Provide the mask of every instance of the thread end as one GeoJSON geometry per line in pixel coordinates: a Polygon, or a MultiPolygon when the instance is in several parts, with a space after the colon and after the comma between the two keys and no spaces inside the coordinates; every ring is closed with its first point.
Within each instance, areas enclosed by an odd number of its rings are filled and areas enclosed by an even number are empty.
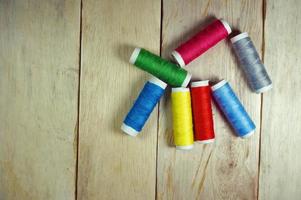
{"type": "Polygon", "coordinates": [[[232,30],[230,26],[224,19],[220,19],[220,21],[224,26],[228,33],[228,36],[232,31],[232,30]]]}
{"type": "Polygon", "coordinates": [[[234,43],[238,41],[247,37],[249,37],[247,32],[245,32],[240,34],[239,34],[230,39],[232,43],[234,43]]]}
{"type": "Polygon", "coordinates": [[[134,64],[137,59],[138,56],[141,50],[141,48],[135,48],[130,58],[129,62],[132,64],[134,64]]]}
{"type": "Polygon", "coordinates": [[[181,56],[177,51],[173,51],[171,54],[172,56],[178,64],[182,67],[186,66],[185,65],[185,63],[181,56]]]}
{"type": "Polygon", "coordinates": [[[133,128],[129,126],[124,123],[123,123],[121,127],[121,130],[125,133],[129,135],[134,137],[138,135],[136,134],[140,133],[134,129],[133,128]]]}

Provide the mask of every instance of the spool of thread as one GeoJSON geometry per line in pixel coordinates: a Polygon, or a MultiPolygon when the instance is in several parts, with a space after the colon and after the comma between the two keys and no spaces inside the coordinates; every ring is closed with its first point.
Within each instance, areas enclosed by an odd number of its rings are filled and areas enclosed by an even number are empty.
{"type": "Polygon", "coordinates": [[[192,82],[191,85],[191,98],[192,104],[193,120],[194,136],[194,140],[200,143],[205,143],[205,144],[214,142],[215,137],[214,130],[211,99],[211,89],[209,85],[209,81],[207,79],[206,81],[202,81],[192,82]]]}
{"type": "Polygon", "coordinates": [[[165,87],[166,89],[167,84],[160,80],[154,77],[147,81],[135,102],[131,109],[125,118],[121,127],[122,130],[129,135],[134,136],[136,136],[142,129],[150,115],[153,110],[159,101],[161,97],[164,93],[165,87]]]}
{"type": "Polygon", "coordinates": [[[135,49],[130,58],[130,62],[139,68],[150,73],[168,84],[172,86],[180,87],[186,87],[188,84],[191,78],[191,76],[187,71],[168,61],[163,59],[160,57],[144,49],[139,48],[135,48],[135,49]]]}
{"type": "Polygon", "coordinates": [[[224,80],[223,80],[218,83],[213,86],[212,85],[213,96],[216,102],[230,124],[235,131],[237,135],[243,138],[245,138],[251,136],[255,131],[255,125],[251,119],[241,103],[228,83],[224,80]]]}
{"type": "Polygon", "coordinates": [[[177,62],[181,67],[183,67],[188,64],[196,58],[218,43],[219,42],[224,39],[231,33],[231,29],[228,23],[225,21],[221,19],[222,20],[216,20],[203,29],[195,35],[190,39],[175,49],[172,53],[172,55],[177,62]]]}
{"type": "Polygon", "coordinates": [[[257,93],[262,93],[272,88],[272,82],[257,52],[253,43],[247,33],[241,33],[231,39],[234,51],[245,74],[251,88],[257,93]]]}
{"type": "Polygon", "coordinates": [[[172,104],[173,124],[173,128],[174,142],[177,149],[185,150],[192,149],[194,141],[193,134],[192,116],[190,92],[188,88],[172,88],[172,92],[171,97],[172,104]]]}

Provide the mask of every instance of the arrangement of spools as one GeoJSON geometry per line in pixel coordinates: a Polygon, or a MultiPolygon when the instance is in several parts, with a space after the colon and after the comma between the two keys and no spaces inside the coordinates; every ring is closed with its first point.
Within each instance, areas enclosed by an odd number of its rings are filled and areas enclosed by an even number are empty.
{"type": "MultiPolygon", "coordinates": [[[[141,131],[147,120],[163,94],[168,84],[172,87],[172,92],[171,96],[173,120],[173,129],[174,143],[177,149],[192,149],[194,142],[205,143],[210,143],[214,141],[215,137],[211,102],[213,97],[218,107],[235,132],[240,137],[245,138],[251,136],[255,131],[255,125],[228,82],[224,79],[210,87],[209,80],[196,81],[190,83],[191,75],[184,68],[185,66],[224,39],[226,39],[231,32],[231,28],[227,22],[223,20],[215,20],[197,34],[174,50],[171,54],[177,63],[177,65],[156,55],[142,48],[136,48],[130,58],[130,62],[139,68],[153,75],[151,79],[146,82],[134,104],[125,118],[121,127],[122,130],[129,135],[135,136],[141,131]],[[190,84],[190,87],[186,87],[190,84]]],[[[255,93],[262,93],[272,88],[272,83],[262,62],[250,38],[247,33],[241,33],[231,38],[232,45],[237,58],[244,72],[250,86],[255,93]]]]}

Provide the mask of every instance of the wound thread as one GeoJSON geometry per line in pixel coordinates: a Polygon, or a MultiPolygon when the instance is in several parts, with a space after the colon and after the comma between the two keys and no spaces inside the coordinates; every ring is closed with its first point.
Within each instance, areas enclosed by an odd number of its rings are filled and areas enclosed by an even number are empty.
{"type": "Polygon", "coordinates": [[[185,150],[193,148],[194,139],[193,134],[192,116],[190,92],[188,88],[172,88],[171,99],[172,105],[173,127],[174,143],[177,149],[180,149],[185,150]]]}
{"type": "Polygon", "coordinates": [[[231,33],[231,29],[229,25],[226,21],[222,20],[216,20],[210,24],[195,35],[187,41],[175,49],[172,53],[172,55],[180,66],[183,67],[201,55],[209,49],[214,46],[219,42],[224,39],[231,33]]]}
{"type": "Polygon", "coordinates": [[[252,89],[257,93],[262,93],[272,88],[272,82],[257,52],[253,43],[247,33],[241,33],[231,39],[232,45],[241,67],[242,67],[249,84],[252,89]]]}
{"type": "Polygon", "coordinates": [[[167,84],[160,80],[154,77],[147,81],[140,93],[134,104],[125,118],[121,127],[122,130],[129,135],[134,136],[136,136],[142,129],[149,117],[151,113],[159,101],[161,97],[164,93],[167,84]]]}
{"type": "Polygon", "coordinates": [[[134,65],[143,70],[146,71],[160,79],[166,83],[172,86],[179,87],[186,87],[191,79],[191,75],[185,70],[170,62],[144,49],[138,48],[136,48],[133,53],[130,59],[130,63],[134,64],[134,65]]]}
{"type": "Polygon", "coordinates": [[[207,79],[206,81],[202,81],[192,82],[191,85],[191,98],[192,106],[193,120],[194,136],[194,140],[201,143],[209,143],[214,142],[215,135],[214,132],[213,116],[212,112],[211,95],[211,89],[209,85],[209,81],[207,79]]]}
{"type": "Polygon", "coordinates": [[[211,87],[213,92],[213,96],[218,106],[221,110],[228,121],[238,136],[245,138],[253,134],[254,133],[256,128],[255,125],[248,114],[230,86],[228,82],[224,80],[223,80],[211,87]]]}

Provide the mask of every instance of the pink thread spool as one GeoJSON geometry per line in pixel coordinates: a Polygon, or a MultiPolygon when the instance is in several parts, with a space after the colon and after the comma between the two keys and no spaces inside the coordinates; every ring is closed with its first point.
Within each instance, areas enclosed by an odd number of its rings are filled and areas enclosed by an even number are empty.
{"type": "Polygon", "coordinates": [[[216,20],[203,29],[187,41],[175,49],[172,53],[172,55],[180,66],[183,67],[188,64],[196,58],[218,43],[219,42],[227,37],[231,32],[231,28],[227,22],[221,19],[220,20],[216,20]]]}

